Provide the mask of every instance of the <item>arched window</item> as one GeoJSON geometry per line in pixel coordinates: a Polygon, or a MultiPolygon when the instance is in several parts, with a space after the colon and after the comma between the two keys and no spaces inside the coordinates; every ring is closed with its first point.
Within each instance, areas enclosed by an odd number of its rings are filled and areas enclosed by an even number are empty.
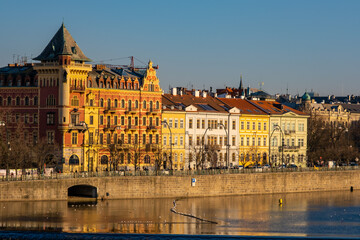
{"type": "Polygon", "coordinates": [[[145,155],[144,160],[145,165],[146,164],[150,164],[150,156],[149,155],[145,155]]]}
{"type": "Polygon", "coordinates": [[[29,104],[29,97],[27,95],[25,98],[25,105],[28,106],[29,104]]]}
{"type": "Polygon", "coordinates": [[[122,81],[120,84],[120,88],[123,89],[124,87],[124,83],[122,81]]]}
{"type": "Polygon", "coordinates": [[[34,106],[36,106],[38,105],[38,97],[36,95],[34,98],[34,104],[33,102],[34,106]]]}
{"type": "Polygon", "coordinates": [[[125,108],[125,100],[123,98],[121,101],[121,108],[125,108]]]}
{"type": "Polygon", "coordinates": [[[139,108],[138,107],[138,100],[136,100],[135,103],[135,109],[139,108]]]}
{"type": "Polygon", "coordinates": [[[150,111],[154,110],[153,109],[153,101],[150,101],[150,105],[149,103],[150,107],[150,111]]]}
{"type": "Polygon", "coordinates": [[[118,106],[118,100],[116,98],[114,101],[114,107],[117,108],[118,106]]]}
{"type": "Polygon", "coordinates": [[[107,106],[109,110],[111,107],[111,99],[108,99],[107,102],[107,106]]]}
{"type": "Polygon", "coordinates": [[[74,154],[74,155],[71,156],[69,160],[69,165],[79,165],[79,157],[78,156],[74,154]]]}
{"type": "Polygon", "coordinates": [[[12,100],[10,96],[7,98],[7,105],[10,106],[11,104],[11,100],[12,100]]]}
{"type": "Polygon", "coordinates": [[[3,104],[3,99],[4,98],[0,97],[0,106],[4,105],[3,104]]]}
{"type": "Polygon", "coordinates": [[[156,109],[159,109],[159,101],[157,101],[156,104],[156,109]]]}
{"type": "Polygon", "coordinates": [[[131,111],[132,105],[132,101],[130,99],[128,102],[128,107],[129,111],[131,111]]]}
{"type": "Polygon", "coordinates": [[[19,106],[20,104],[20,97],[16,97],[16,105],[19,106]]]}
{"type": "Polygon", "coordinates": [[[104,107],[104,101],[102,97],[100,100],[100,107],[104,107]]]}
{"type": "Polygon", "coordinates": [[[108,156],[104,155],[101,157],[101,164],[105,165],[108,164],[108,156]]]}
{"type": "Polygon", "coordinates": [[[145,99],[143,102],[143,109],[146,109],[146,104],[147,106],[145,99]]]}
{"type": "Polygon", "coordinates": [[[183,153],[180,153],[180,162],[183,162],[183,153]]]}
{"type": "Polygon", "coordinates": [[[89,105],[92,106],[93,106],[93,101],[95,100],[91,99],[90,100],[89,105]]]}

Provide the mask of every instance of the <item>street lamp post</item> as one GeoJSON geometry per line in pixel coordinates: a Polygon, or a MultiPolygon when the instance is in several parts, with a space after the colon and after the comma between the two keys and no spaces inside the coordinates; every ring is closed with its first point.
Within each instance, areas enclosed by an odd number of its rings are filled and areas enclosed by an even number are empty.
{"type": "Polygon", "coordinates": [[[230,148],[229,141],[229,133],[226,129],[225,125],[222,123],[218,123],[218,127],[221,127],[219,126],[223,127],[223,128],[225,131],[227,138],[226,148],[227,160],[226,158],[227,163],[226,164],[228,169],[229,167],[229,146],[230,148]]]}
{"type": "MultiPolygon", "coordinates": [[[[81,121],[80,124],[86,128],[83,131],[83,165],[82,163],[84,169],[85,165],[84,167],[85,153],[85,132],[89,130],[87,123],[85,121],[81,121]]],[[[89,173],[90,159],[90,150],[89,148],[88,156],[88,167],[87,169],[89,173]]],[[[90,138],[89,140],[89,146],[90,148],[90,138]]]]}
{"type": "Polygon", "coordinates": [[[170,158],[171,170],[173,170],[172,164],[173,166],[172,157],[172,148],[173,142],[171,129],[168,123],[166,122],[168,121],[162,121],[161,123],[167,126],[169,130],[170,134],[170,142],[169,140],[170,146],[170,158]]]}
{"type": "Polygon", "coordinates": [[[282,157],[281,155],[282,165],[283,163],[283,151],[284,145],[283,132],[281,128],[277,123],[276,125],[275,123],[274,128],[271,134],[270,135],[269,142],[270,140],[269,145],[269,162],[270,164],[271,154],[271,140],[273,133],[277,130],[281,131],[280,132],[281,138],[281,145],[282,157]]]}
{"type": "Polygon", "coordinates": [[[208,130],[211,130],[211,127],[208,127],[205,131],[202,137],[201,142],[202,140],[200,155],[201,153],[202,165],[202,170],[203,168],[204,156],[203,152],[204,148],[203,146],[205,145],[205,136],[208,130]]]}

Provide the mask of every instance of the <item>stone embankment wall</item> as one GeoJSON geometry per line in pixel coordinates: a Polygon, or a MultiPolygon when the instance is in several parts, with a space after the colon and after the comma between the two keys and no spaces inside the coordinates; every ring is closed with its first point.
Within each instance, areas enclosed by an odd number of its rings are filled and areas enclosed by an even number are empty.
{"type": "Polygon", "coordinates": [[[143,198],[165,198],[217,196],[259,194],[282,193],[318,191],[331,191],[346,190],[350,191],[351,186],[355,190],[360,189],[360,170],[353,170],[349,171],[300,172],[232,174],[208,175],[184,176],[141,176],[135,177],[127,176],[115,177],[79,178],[63,179],[3,182],[0,183],[0,201],[47,200],[67,200],[68,188],[77,185],[90,185],[96,187],[99,199],[120,199],[143,198]],[[195,187],[191,185],[192,178],[196,179],[195,187]]]}

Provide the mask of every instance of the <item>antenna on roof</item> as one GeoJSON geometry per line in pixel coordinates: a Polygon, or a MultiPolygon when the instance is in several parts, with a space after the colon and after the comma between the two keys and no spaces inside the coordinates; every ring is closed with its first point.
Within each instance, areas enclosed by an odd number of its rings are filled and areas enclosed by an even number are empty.
{"type": "Polygon", "coordinates": [[[286,95],[288,95],[288,84],[287,82],[286,95]]]}

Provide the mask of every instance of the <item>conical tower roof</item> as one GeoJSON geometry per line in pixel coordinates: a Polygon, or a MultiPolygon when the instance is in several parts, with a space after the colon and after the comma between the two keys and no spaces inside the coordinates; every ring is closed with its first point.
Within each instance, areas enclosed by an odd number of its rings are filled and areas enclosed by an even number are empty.
{"type": "Polygon", "coordinates": [[[52,60],[57,60],[59,55],[71,55],[71,59],[75,61],[83,61],[88,62],[92,59],[87,58],[77,44],[73,38],[63,24],[62,24],[60,28],[40,55],[33,59],[43,61],[52,60]]]}

